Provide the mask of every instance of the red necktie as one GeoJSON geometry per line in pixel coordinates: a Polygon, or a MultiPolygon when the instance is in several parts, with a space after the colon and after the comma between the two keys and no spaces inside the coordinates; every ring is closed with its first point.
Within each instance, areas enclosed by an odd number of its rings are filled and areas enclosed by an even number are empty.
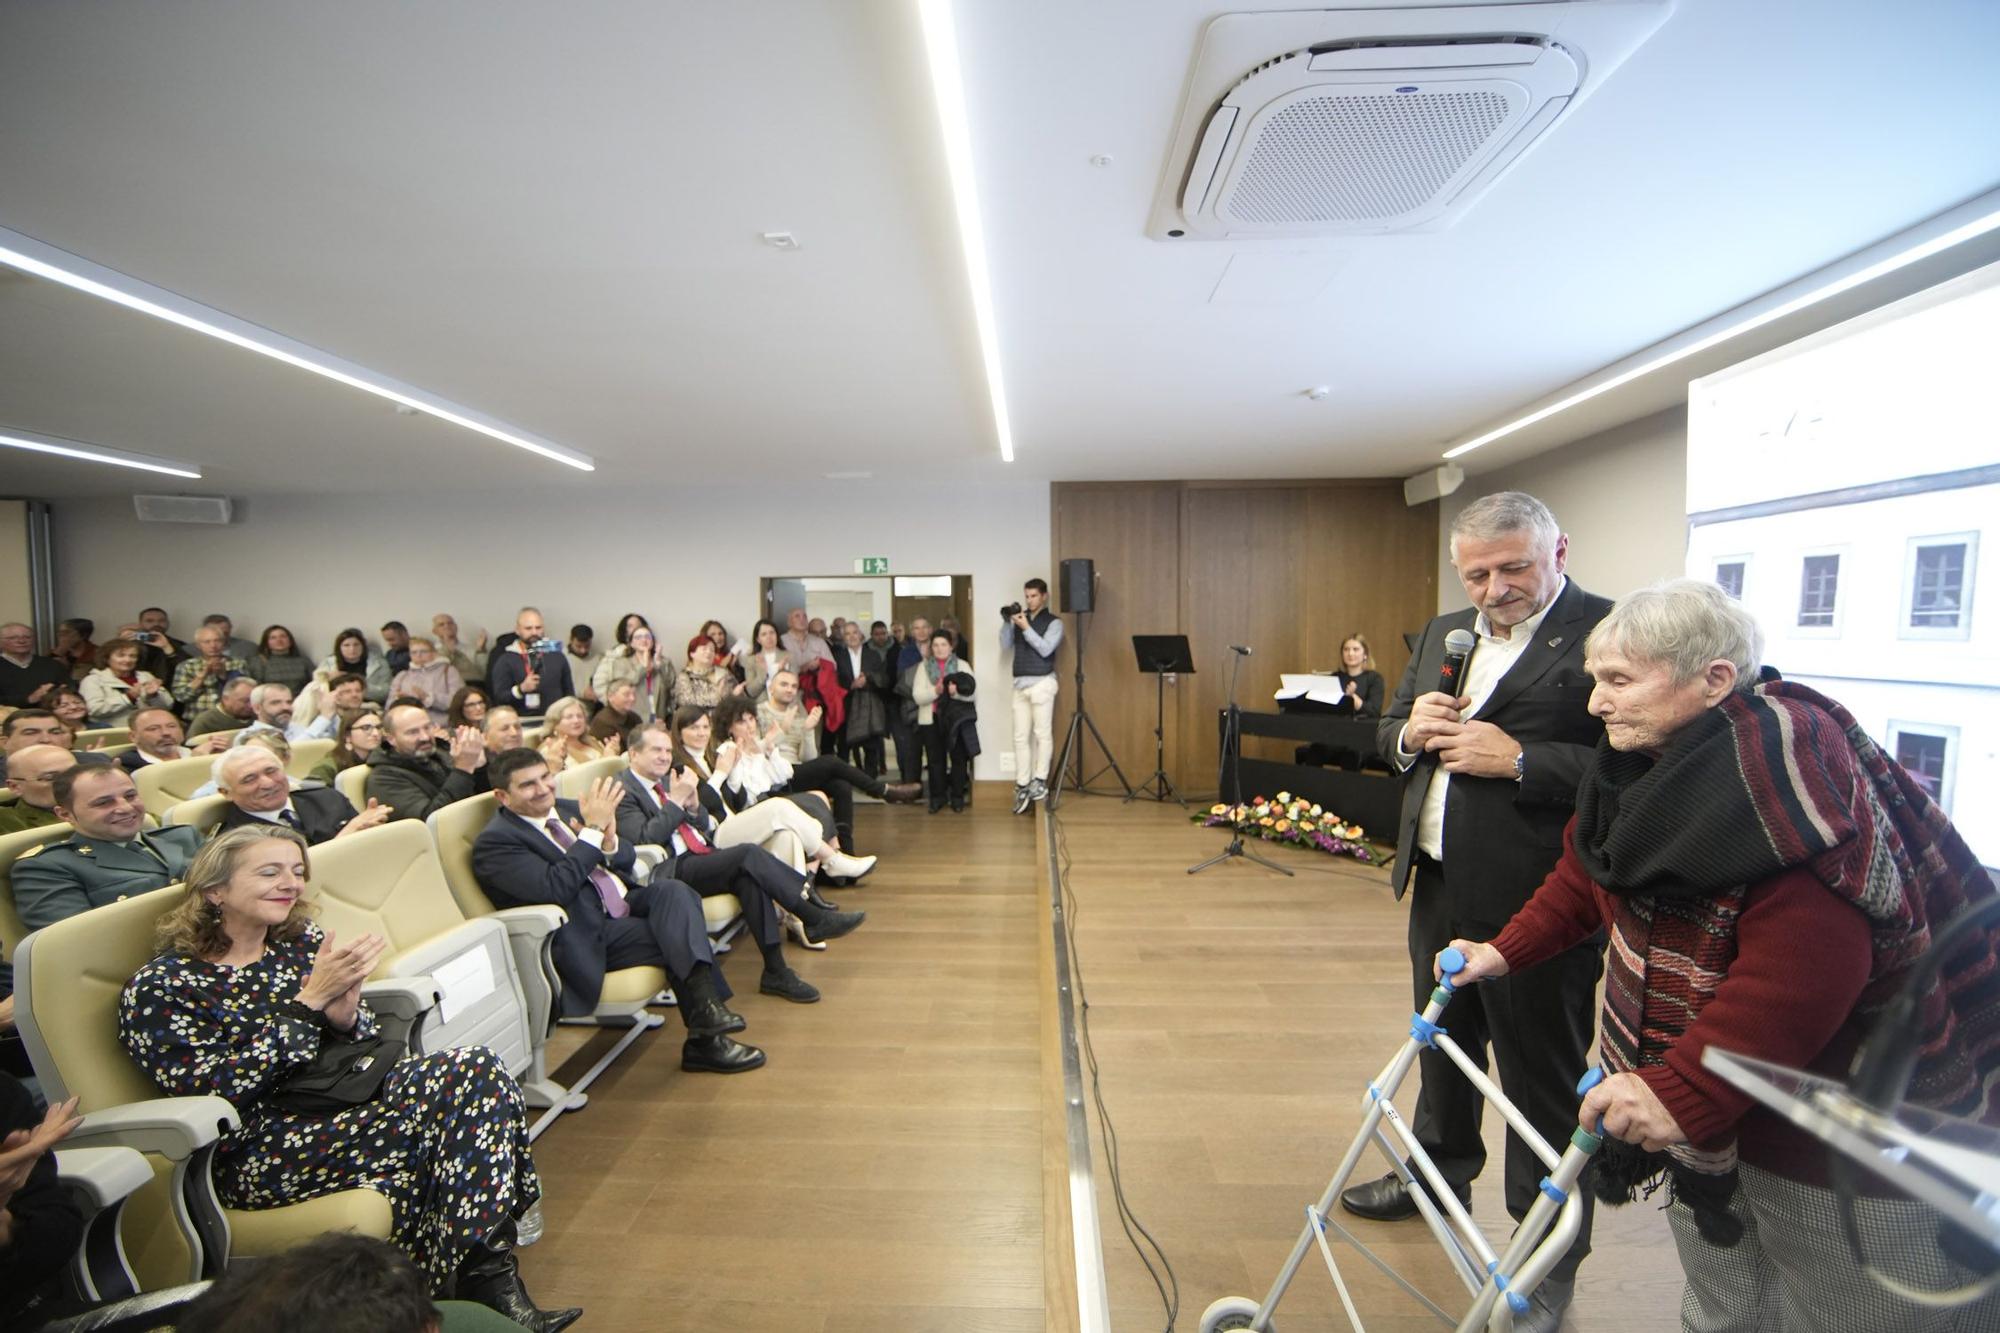
{"type": "MultiPolygon", "coordinates": [[[[616,879],[600,865],[592,868],[589,877],[601,900],[607,917],[614,919],[626,918],[630,913],[630,908],[616,879]]],[[[566,851],[578,841],[559,819],[552,817],[546,821],[546,826],[558,845],[566,851]]]]}
{"type": "MultiPolygon", "coordinates": [[[[691,854],[702,855],[710,853],[713,849],[695,826],[692,817],[685,818],[678,831],[687,850],[691,854]]],[[[669,803],[668,795],[663,783],[655,782],[652,787],[662,808],[669,803]]]]}

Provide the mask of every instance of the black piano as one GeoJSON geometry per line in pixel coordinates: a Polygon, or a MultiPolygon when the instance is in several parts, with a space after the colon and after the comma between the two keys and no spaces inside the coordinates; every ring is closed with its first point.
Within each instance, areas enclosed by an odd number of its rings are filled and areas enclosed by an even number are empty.
{"type": "MultiPolygon", "coordinates": [[[[1376,754],[1377,718],[1357,719],[1310,700],[1290,700],[1279,713],[1240,712],[1241,735],[1298,741],[1301,750],[1328,757],[1334,766],[1282,762],[1246,757],[1240,759],[1242,793],[1234,789],[1231,756],[1223,756],[1221,802],[1234,803],[1285,791],[1329,809],[1347,821],[1360,824],[1371,841],[1394,843],[1400,811],[1401,781],[1376,754]]],[[[1226,738],[1227,710],[1218,713],[1219,744],[1226,738]]]]}

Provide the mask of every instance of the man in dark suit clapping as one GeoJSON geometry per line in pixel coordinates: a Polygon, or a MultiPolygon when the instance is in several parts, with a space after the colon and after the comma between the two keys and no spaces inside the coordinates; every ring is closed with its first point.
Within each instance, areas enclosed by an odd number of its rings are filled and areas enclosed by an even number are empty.
{"type": "MultiPolygon", "coordinates": [[[[1452,938],[1489,939],[1527,901],[1559,858],[1579,781],[1603,729],[1587,708],[1593,683],[1583,665],[1584,638],[1612,605],[1564,578],[1568,542],[1545,504],[1522,492],[1504,492],[1475,501],[1451,527],[1452,562],[1473,606],[1429,622],[1378,732],[1378,751],[1402,772],[1404,783],[1397,859],[1390,875],[1397,898],[1413,891],[1408,940],[1416,1005],[1420,1011],[1433,986],[1432,959],[1452,938]],[[1436,690],[1449,632],[1471,631],[1476,643],[1455,695],[1436,690]]],[[[1503,983],[1505,990],[1460,991],[1445,1017],[1453,1038],[1483,1068],[1490,1043],[1503,1091],[1558,1150],[1576,1126],[1575,1084],[1589,1065],[1602,937],[1503,983]]],[[[1463,1201],[1486,1159],[1480,1131],[1483,1099],[1441,1050],[1425,1049],[1414,1134],[1463,1201]]],[[[1555,1330],[1570,1299],[1577,1267],[1590,1249],[1588,1201],[1584,1230],[1535,1293],[1516,1329],[1555,1330]]],[[[1359,1215],[1387,1221],[1416,1214],[1416,1204],[1394,1174],[1344,1191],[1341,1203],[1359,1215]]],[[[1508,1135],[1505,1193],[1508,1210],[1518,1220],[1536,1198],[1543,1165],[1512,1133],[1508,1135]]]]}
{"type": "Polygon", "coordinates": [[[358,813],[346,797],[331,789],[294,789],[278,755],[261,745],[247,745],[231,750],[216,762],[217,791],[231,801],[219,824],[225,830],[261,821],[287,826],[315,845],[388,822],[392,809],[371,799],[366,810],[358,813]]]}

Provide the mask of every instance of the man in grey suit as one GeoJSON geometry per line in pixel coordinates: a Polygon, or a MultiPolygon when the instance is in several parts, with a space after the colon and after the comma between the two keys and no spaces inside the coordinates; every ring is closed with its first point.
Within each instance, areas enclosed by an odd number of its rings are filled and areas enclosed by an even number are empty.
{"type": "Polygon", "coordinates": [[[14,863],[11,876],[16,908],[28,929],[39,929],[69,917],[180,881],[201,844],[201,832],[191,827],[171,827],[149,832],[143,828],[145,811],[131,775],[113,763],[71,767],[54,778],[53,791],[56,813],[76,830],[68,839],[29,851],[14,863]]]}
{"type": "MultiPolygon", "coordinates": [[[[1581,776],[1603,731],[1587,708],[1593,684],[1583,665],[1584,638],[1612,605],[1564,578],[1568,542],[1545,504],[1521,492],[1504,492],[1477,500],[1457,517],[1451,531],[1451,560],[1473,606],[1430,621],[1378,732],[1378,751],[1402,772],[1404,784],[1397,858],[1390,877],[1398,898],[1412,892],[1408,940],[1415,1002],[1420,1011],[1432,988],[1434,956],[1453,938],[1490,939],[1530,897],[1558,860],[1581,776]],[[1451,693],[1438,690],[1447,634],[1470,632],[1476,645],[1451,693]]],[[[1589,1065],[1602,937],[1504,982],[1508,990],[1461,990],[1443,1018],[1456,1042],[1483,1069],[1490,1043],[1502,1090],[1558,1150],[1576,1126],[1575,1084],[1589,1065]]],[[[1441,1050],[1425,1049],[1414,1133],[1463,1202],[1486,1160],[1480,1129],[1483,1100],[1441,1050]]],[[[1516,1329],[1555,1330],[1573,1292],[1575,1271],[1589,1251],[1589,1200],[1583,1232],[1541,1285],[1516,1329]]],[[[1395,1174],[1345,1190],[1342,1205],[1361,1216],[1389,1221],[1414,1215],[1417,1207],[1395,1174]]],[[[1539,1192],[1540,1160],[1509,1132],[1504,1193],[1510,1214],[1520,1219],[1539,1192]]]]}

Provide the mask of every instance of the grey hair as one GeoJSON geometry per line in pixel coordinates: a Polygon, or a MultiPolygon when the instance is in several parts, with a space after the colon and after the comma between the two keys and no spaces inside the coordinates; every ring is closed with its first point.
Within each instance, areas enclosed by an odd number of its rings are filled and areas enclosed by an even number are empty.
{"type": "Polygon", "coordinates": [[[1663,581],[1626,595],[1591,632],[1585,643],[1586,660],[1603,650],[1615,649],[1636,660],[1667,665],[1675,684],[1683,684],[1700,676],[1711,661],[1724,658],[1736,666],[1738,691],[1747,692],[1756,685],[1762,661],[1763,633],[1751,613],[1712,582],[1683,578],[1663,581]]]}
{"type": "Polygon", "coordinates": [[[1504,535],[1526,531],[1533,537],[1536,551],[1544,555],[1553,551],[1561,536],[1561,530],[1552,512],[1542,501],[1524,492],[1506,491],[1486,496],[1472,502],[1455,517],[1450,530],[1450,546],[1454,553],[1458,539],[1462,537],[1489,542],[1504,535]]]}
{"type": "Polygon", "coordinates": [[[266,682],[255,685],[251,692],[251,701],[254,708],[260,708],[277,690],[284,690],[288,695],[291,691],[289,686],[279,682],[266,682]]]}

